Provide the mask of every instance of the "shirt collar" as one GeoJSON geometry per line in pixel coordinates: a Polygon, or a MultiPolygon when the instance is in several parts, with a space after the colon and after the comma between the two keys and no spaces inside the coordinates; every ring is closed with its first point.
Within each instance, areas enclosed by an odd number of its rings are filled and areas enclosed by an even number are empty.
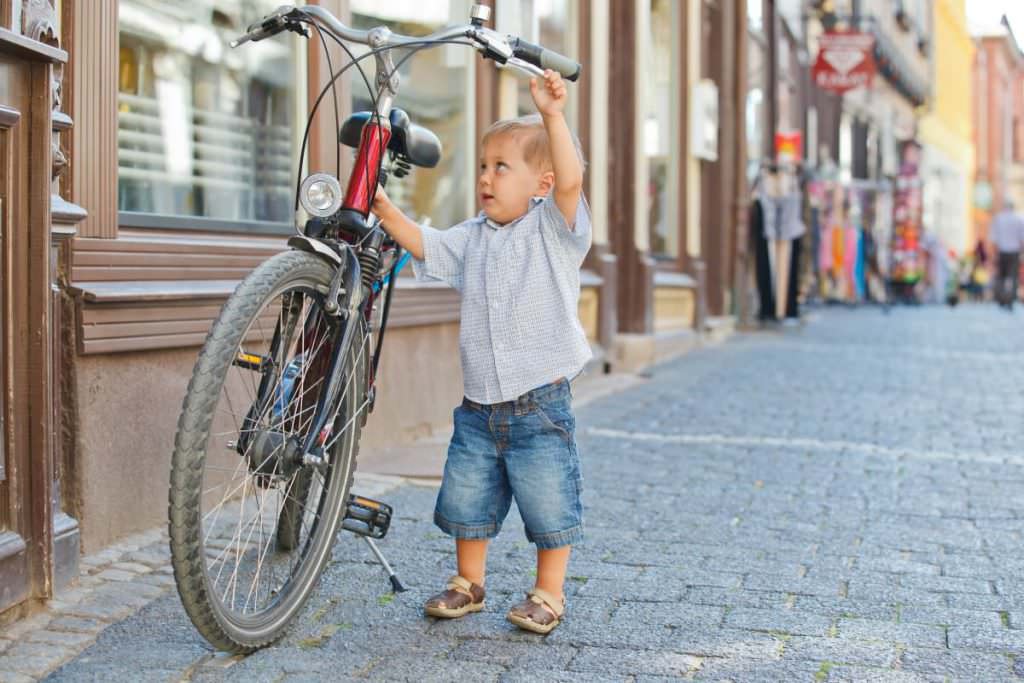
{"type": "MultiPolygon", "coordinates": [[[[484,223],[490,227],[496,230],[505,228],[515,223],[523,217],[521,216],[506,224],[500,224],[487,217],[485,212],[481,211],[479,217],[483,219],[484,223]]],[[[530,198],[530,204],[527,213],[534,208],[543,202],[545,198],[541,196],[534,196],[530,198]]]]}

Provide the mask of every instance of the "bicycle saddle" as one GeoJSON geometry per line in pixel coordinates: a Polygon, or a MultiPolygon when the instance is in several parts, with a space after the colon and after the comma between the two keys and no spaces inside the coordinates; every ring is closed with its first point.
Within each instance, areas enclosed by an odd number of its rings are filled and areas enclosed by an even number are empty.
{"type": "MultiPolygon", "coordinates": [[[[411,122],[407,113],[403,110],[394,107],[390,114],[392,135],[387,147],[412,165],[427,168],[435,167],[440,160],[442,149],[440,139],[429,129],[411,122]]],[[[363,127],[371,117],[371,111],[360,111],[352,114],[342,125],[338,138],[342,144],[355,148],[359,146],[363,127]]]]}

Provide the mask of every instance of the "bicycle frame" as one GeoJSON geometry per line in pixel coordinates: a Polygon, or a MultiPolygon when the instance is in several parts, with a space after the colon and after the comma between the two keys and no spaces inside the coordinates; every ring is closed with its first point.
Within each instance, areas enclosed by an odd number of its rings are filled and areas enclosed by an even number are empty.
{"type": "MultiPolygon", "coordinates": [[[[509,39],[483,27],[484,15],[474,8],[472,24],[444,29],[424,38],[394,34],[383,26],[364,31],[347,27],[322,6],[307,5],[297,11],[340,40],[363,44],[373,49],[376,62],[376,87],[375,112],[363,126],[354,164],[340,208],[335,216],[336,236],[355,235],[343,242],[303,236],[289,241],[290,246],[310,251],[333,261],[336,273],[324,307],[327,313],[346,323],[338,343],[333,349],[325,375],[327,382],[316,408],[314,421],[299,454],[304,464],[324,465],[323,448],[330,436],[329,427],[355,325],[349,324],[355,315],[362,315],[372,333],[372,316],[379,293],[387,286],[383,312],[365,388],[368,400],[360,409],[373,406],[375,381],[396,275],[410,260],[394,243],[389,244],[369,213],[392,135],[390,116],[400,82],[389,48],[460,39],[470,40],[485,56],[535,75],[543,73],[540,63],[549,63],[572,80],[578,77],[579,65],[559,55],[516,39],[513,46],[509,39]],[[382,272],[383,255],[393,249],[393,260],[387,272],[382,272]]],[[[253,39],[257,40],[289,28],[286,17],[293,16],[294,8],[283,7],[231,45],[253,39]]]]}

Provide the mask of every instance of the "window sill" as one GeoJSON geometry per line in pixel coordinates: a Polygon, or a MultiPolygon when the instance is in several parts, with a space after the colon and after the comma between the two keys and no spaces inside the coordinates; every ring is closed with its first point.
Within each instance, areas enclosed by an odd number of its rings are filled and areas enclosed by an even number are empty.
{"type": "Polygon", "coordinates": [[[695,279],[690,276],[683,273],[664,271],[659,270],[654,273],[654,286],[664,288],[696,289],[697,284],[695,279]]]}
{"type": "Polygon", "coordinates": [[[264,221],[237,221],[195,216],[186,216],[166,215],[124,211],[118,211],[118,220],[120,227],[129,228],[188,230],[208,232],[237,233],[267,235],[294,235],[295,229],[291,223],[283,223],[264,221]]]}

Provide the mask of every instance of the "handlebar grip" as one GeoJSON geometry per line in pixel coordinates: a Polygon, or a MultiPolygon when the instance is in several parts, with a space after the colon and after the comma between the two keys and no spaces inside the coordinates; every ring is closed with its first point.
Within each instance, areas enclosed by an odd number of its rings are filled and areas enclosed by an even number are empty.
{"type": "Polygon", "coordinates": [[[520,38],[514,38],[510,42],[513,51],[513,55],[540,68],[554,70],[570,81],[575,81],[579,78],[582,66],[570,58],[538,45],[530,43],[520,38]]]}

